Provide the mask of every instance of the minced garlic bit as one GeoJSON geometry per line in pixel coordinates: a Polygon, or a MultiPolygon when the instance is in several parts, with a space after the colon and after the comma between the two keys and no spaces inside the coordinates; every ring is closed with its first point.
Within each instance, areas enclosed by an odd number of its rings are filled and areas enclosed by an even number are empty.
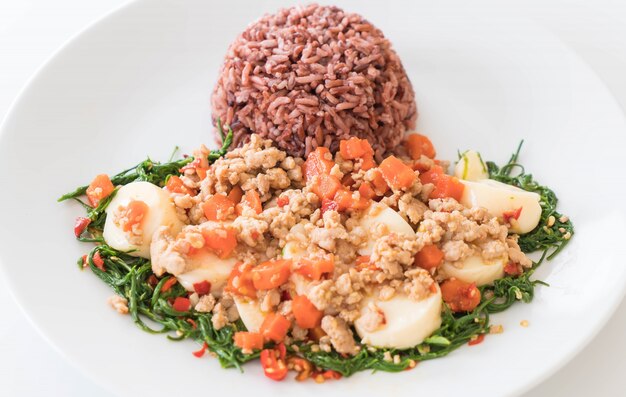
{"type": "Polygon", "coordinates": [[[492,334],[499,334],[503,333],[504,329],[505,328],[501,325],[492,325],[491,324],[489,333],[492,334]]]}
{"type": "Polygon", "coordinates": [[[393,356],[393,363],[397,365],[398,364],[401,362],[400,356],[397,354],[393,356]]]}
{"type": "Polygon", "coordinates": [[[392,362],[393,360],[393,359],[390,352],[386,350],[383,356],[383,360],[387,362],[392,362]]]}
{"type": "Polygon", "coordinates": [[[516,287],[515,292],[516,299],[521,300],[523,297],[523,295],[520,289],[516,287]]]}
{"type": "Polygon", "coordinates": [[[548,227],[552,227],[555,223],[556,222],[556,218],[552,215],[548,217],[547,224],[548,227]]]}
{"type": "Polygon", "coordinates": [[[411,369],[416,367],[417,363],[415,360],[411,359],[408,361],[409,365],[408,363],[408,368],[412,368],[411,369]]]}
{"type": "Polygon", "coordinates": [[[118,313],[123,314],[128,314],[129,311],[128,306],[128,301],[126,298],[118,296],[119,295],[114,295],[110,297],[109,297],[107,301],[118,313]]]}
{"type": "Polygon", "coordinates": [[[528,327],[529,326],[529,322],[527,320],[523,320],[520,322],[520,326],[524,327],[528,327]]]}

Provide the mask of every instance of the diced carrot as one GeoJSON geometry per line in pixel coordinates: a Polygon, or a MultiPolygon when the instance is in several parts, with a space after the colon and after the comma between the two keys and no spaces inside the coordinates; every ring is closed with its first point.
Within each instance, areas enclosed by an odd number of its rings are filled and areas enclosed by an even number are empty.
{"type": "Polygon", "coordinates": [[[319,260],[299,259],[298,266],[295,270],[295,272],[309,278],[313,280],[320,280],[324,274],[328,274],[334,272],[334,257],[332,256],[328,259],[317,259],[319,260]]]}
{"type": "Polygon", "coordinates": [[[316,177],[313,183],[312,190],[321,200],[328,199],[333,199],[336,193],[343,187],[340,181],[337,177],[329,175],[322,174],[316,177]]]}
{"type": "Polygon", "coordinates": [[[88,187],[86,191],[87,198],[90,203],[92,207],[97,207],[101,201],[110,195],[115,189],[115,188],[108,175],[104,174],[100,174],[95,177],[88,187]]]}
{"type": "Polygon", "coordinates": [[[307,329],[314,328],[320,325],[323,314],[305,295],[299,295],[292,298],[292,310],[297,324],[300,328],[307,329]]]}
{"type": "Polygon", "coordinates": [[[249,190],[245,192],[240,204],[237,205],[237,212],[240,216],[243,212],[244,207],[252,208],[256,214],[260,214],[262,211],[262,205],[260,197],[258,193],[254,190],[249,190]]]}
{"type": "Polygon", "coordinates": [[[174,302],[172,305],[173,309],[180,312],[185,312],[189,310],[190,310],[191,306],[190,300],[188,298],[179,296],[175,298],[174,302]]]}
{"type": "Polygon", "coordinates": [[[355,268],[359,271],[367,269],[372,270],[378,270],[378,268],[375,264],[371,263],[371,257],[369,256],[358,256],[356,259],[355,264],[355,268]]]}
{"type": "Polygon", "coordinates": [[[453,198],[458,201],[460,201],[463,195],[465,185],[458,180],[458,178],[444,174],[441,175],[429,197],[430,199],[439,198],[453,198]]]}
{"type": "Polygon", "coordinates": [[[254,286],[257,290],[268,290],[273,289],[285,283],[289,278],[291,271],[292,260],[288,259],[284,259],[280,260],[274,260],[263,262],[252,269],[252,278],[254,286]]]}
{"type": "Polygon", "coordinates": [[[450,278],[442,283],[440,286],[443,299],[448,305],[453,312],[466,312],[471,311],[479,305],[482,295],[474,283],[467,283],[455,278],[450,278]]]}
{"type": "Polygon", "coordinates": [[[422,184],[436,184],[439,179],[442,174],[443,176],[443,170],[441,166],[435,165],[434,166],[430,168],[431,169],[423,173],[420,173],[419,178],[422,184]]]}
{"type": "Polygon", "coordinates": [[[284,316],[278,313],[268,313],[265,318],[260,328],[260,332],[266,340],[270,340],[278,343],[279,342],[283,341],[288,331],[291,326],[291,322],[284,316]]]}
{"type": "Polygon", "coordinates": [[[368,207],[370,203],[369,199],[364,197],[360,197],[356,199],[351,191],[343,189],[337,191],[335,195],[333,201],[337,202],[338,211],[355,210],[362,210],[368,207]]]}
{"type": "Polygon", "coordinates": [[[228,194],[227,197],[235,204],[239,204],[243,196],[243,191],[239,185],[235,185],[228,194]]]}
{"type": "Polygon", "coordinates": [[[122,229],[127,232],[132,230],[135,225],[141,225],[142,222],[149,210],[148,206],[145,202],[138,200],[132,200],[125,206],[120,210],[121,217],[126,220],[123,223],[122,229]]]}
{"type": "Polygon", "coordinates": [[[281,208],[289,204],[290,201],[288,196],[284,195],[280,195],[277,199],[277,204],[279,208],[281,208]]]}
{"type": "Polygon", "coordinates": [[[430,271],[430,270],[438,267],[442,263],[444,256],[444,252],[435,245],[427,245],[422,248],[415,256],[414,264],[420,267],[430,271]]]}
{"type": "Polygon", "coordinates": [[[230,200],[227,196],[218,193],[208,198],[204,203],[202,207],[205,217],[210,221],[223,221],[227,219],[233,215],[235,206],[234,202],[230,200]]]}
{"type": "Polygon", "coordinates": [[[347,160],[353,160],[359,158],[363,158],[366,156],[373,156],[373,150],[368,140],[364,139],[360,139],[355,137],[352,137],[347,140],[340,141],[340,153],[343,158],[347,160]]]}
{"type": "Polygon", "coordinates": [[[166,292],[171,289],[171,287],[177,283],[177,279],[175,277],[171,277],[167,281],[166,280],[162,286],[160,291],[163,293],[166,292]]]}
{"type": "Polygon", "coordinates": [[[374,173],[374,177],[371,183],[372,183],[375,193],[379,196],[383,196],[389,189],[389,187],[382,174],[379,170],[375,170],[374,173]]]}
{"type": "Polygon", "coordinates": [[[194,291],[200,296],[208,294],[211,290],[211,284],[209,281],[206,280],[193,284],[194,291]]]}
{"type": "Polygon", "coordinates": [[[212,229],[203,229],[202,232],[205,242],[205,247],[216,254],[216,255],[222,259],[229,257],[236,247],[237,245],[237,239],[235,230],[228,228],[216,228],[212,229]]]}
{"type": "Polygon", "coordinates": [[[371,199],[377,196],[371,184],[367,182],[363,182],[359,188],[358,190],[360,194],[360,196],[367,199],[371,199]]]}
{"type": "Polygon", "coordinates": [[[362,159],[361,163],[360,164],[360,169],[364,171],[366,171],[375,167],[376,167],[376,163],[374,160],[372,155],[365,155],[362,159]]]}
{"type": "Polygon", "coordinates": [[[429,138],[423,135],[419,134],[410,134],[406,140],[406,144],[409,154],[413,160],[419,160],[422,155],[424,155],[432,159],[436,156],[436,152],[434,147],[432,143],[429,138]]]}
{"type": "Polygon", "coordinates": [[[414,183],[416,178],[415,173],[410,167],[394,156],[392,155],[383,160],[379,167],[385,180],[390,187],[396,189],[401,189],[410,187],[414,183]]]}
{"type": "Polygon", "coordinates": [[[324,174],[329,176],[331,168],[336,164],[332,159],[332,155],[327,147],[318,147],[308,155],[306,160],[303,165],[303,174],[306,183],[311,180],[316,176],[324,174]]]}
{"type": "Polygon", "coordinates": [[[256,291],[252,279],[252,272],[251,274],[252,267],[250,264],[238,263],[234,267],[229,276],[225,289],[229,292],[239,295],[246,296],[253,299],[256,299],[256,291]]]}
{"type": "Polygon", "coordinates": [[[195,195],[195,190],[191,189],[185,185],[181,178],[175,175],[171,175],[168,179],[165,187],[169,192],[174,193],[184,194],[195,195]]]}
{"type": "Polygon", "coordinates": [[[250,351],[255,350],[259,350],[263,348],[264,340],[263,336],[259,333],[253,332],[249,332],[239,331],[234,334],[233,338],[235,346],[239,347],[240,349],[250,351]]]}

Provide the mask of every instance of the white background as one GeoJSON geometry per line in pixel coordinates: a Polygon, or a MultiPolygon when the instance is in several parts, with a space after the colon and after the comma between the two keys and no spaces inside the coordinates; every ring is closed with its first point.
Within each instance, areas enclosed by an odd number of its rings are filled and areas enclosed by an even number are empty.
{"type": "MultiPolygon", "coordinates": [[[[121,0],[0,0],[0,117],[4,116],[14,98],[28,79],[47,58],[68,39],[105,13],[126,2],[121,0]]],[[[537,20],[554,32],[589,64],[605,82],[623,109],[626,109],[626,2],[615,0],[590,1],[555,1],[511,2],[511,6],[537,20]]],[[[61,354],[53,349],[28,321],[11,296],[4,283],[0,280],[0,396],[112,396],[65,361],[61,354]]],[[[574,360],[550,379],[527,394],[530,397],[590,396],[616,396],[626,394],[626,301],[591,344],[584,349],[574,360]]],[[[2,192],[6,194],[11,188],[3,185],[2,192]]],[[[498,393],[486,389],[485,396],[498,393]]],[[[507,365],[503,362],[496,365],[507,365]]]]}

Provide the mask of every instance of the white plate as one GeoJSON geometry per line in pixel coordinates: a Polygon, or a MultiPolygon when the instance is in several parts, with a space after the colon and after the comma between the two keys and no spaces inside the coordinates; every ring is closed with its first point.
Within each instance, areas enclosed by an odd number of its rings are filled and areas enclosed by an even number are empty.
{"type": "Polygon", "coordinates": [[[282,393],[341,395],[451,395],[516,395],[542,380],[574,356],[590,340],[610,316],[623,295],[626,280],[625,251],[621,238],[626,222],[622,201],[626,193],[620,159],[626,146],[626,124],[619,108],[593,72],[550,34],[495,7],[461,4],[449,9],[430,4],[373,2],[334,2],[361,13],[383,29],[400,53],[418,94],[420,130],[432,137],[442,157],[453,159],[457,149],[476,148],[487,158],[504,161],[522,137],[527,141],[521,158],[539,180],[555,188],[562,200],[562,210],[573,218],[578,233],[566,251],[556,260],[543,266],[537,275],[552,285],[538,288],[533,304],[518,304],[492,320],[505,326],[503,335],[489,336],[482,345],[461,348],[446,358],[420,364],[417,369],[399,374],[361,373],[349,379],[319,385],[290,382],[274,383],[263,377],[257,365],[247,365],[245,376],[234,370],[221,370],[216,360],[197,360],[189,353],[196,348],[193,343],[176,343],[138,331],[128,317],[118,315],[104,303],[111,292],[94,275],[76,270],[75,259],[88,249],[74,240],[71,226],[80,209],[71,203],[57,204],[54,199],[100,172],[115,172],[148,156],[165,160],[176,144],[189,150],[202,142],[210,142],[209,95],[227,45],[243,27],[263,12],[278,9],[278,2],[230,1],[217,3],[202,1],[148,1],[134,3],[104,18],[69,43],[32,80],[9,113],[0,135],[0,185],[2,189],[0,212],[0,258],[5,275],[16,298],[37,327],[68,359],[104,386],[121,395],[199,395],[219,389],[236,396],[253,391],[260,396],[282,393]],[[519,327],[520,320],[529,320],[530,328],[519,327]]]}

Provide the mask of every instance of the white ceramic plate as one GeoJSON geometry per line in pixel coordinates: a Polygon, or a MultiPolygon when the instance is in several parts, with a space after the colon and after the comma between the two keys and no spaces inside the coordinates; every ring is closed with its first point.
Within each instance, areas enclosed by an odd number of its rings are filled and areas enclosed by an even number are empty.
{"type": "Polygon", "coordinates": [[[444,8],[425,2],[334,2],[364,15],[384,30],[400,54],[418,94],[420,130],[432,137],[443,158],[453,159],[457,149],[476,148],[487,158],[504,162],[521,138],[526,139],[522,160],[540,181],[554,187],[562,200],[562,210],[573,218],[578,233],[566,251],[556,260],[543,266],[536,275],[552,285],[539,288],[533,304],[518,304],[492,321],[504,325],[505,331],[474,347],[463,347],[446,358],[420,364],[416,370],[398,374],[362,373],[348,379],[321,385],[268,381],[255,364],[247,366],[245,376],[234,370],[221,370],[216,360],[197,360],[189,353],[196,348],[191,342],[176,343],[140,332],[127,317],[116,314],[105,302],[111,291],[90,273],[78,271],[73,263],[88,248],[74,241],[71,224],[81,210],[71,203],[57,204],[54,199],[102,172],[112,173],[149,156],[165,160],[176,144],[188,150],[204,142],[210,143],[209,95],[227,45],[243,27],[264,12],[278,9],[278,2],[231,0],[225,2],[187,1],[138,1],[104,18],[74,39],[44,66],[20,96],[3,125],[0,140],[0,257],[3,271],[16,298],[37,327],[67,358],[98,382],[120,395],[200,395],[218,390],[234,395],[253,392],[257,396],[288,393],[303,395],[459,395],[517,395],[548,376],[580,351],[610,316],[623,294],[626,280],[625,251],[621,238],[626,222],[622,201],[626,193],[620,159],[626,146],[626,123],[617,105],[592,71],[550,34],[496,7],[473,4],[444,8]],[[520,320],[529,320],[529,328],[519,327],[520,320]]]}

